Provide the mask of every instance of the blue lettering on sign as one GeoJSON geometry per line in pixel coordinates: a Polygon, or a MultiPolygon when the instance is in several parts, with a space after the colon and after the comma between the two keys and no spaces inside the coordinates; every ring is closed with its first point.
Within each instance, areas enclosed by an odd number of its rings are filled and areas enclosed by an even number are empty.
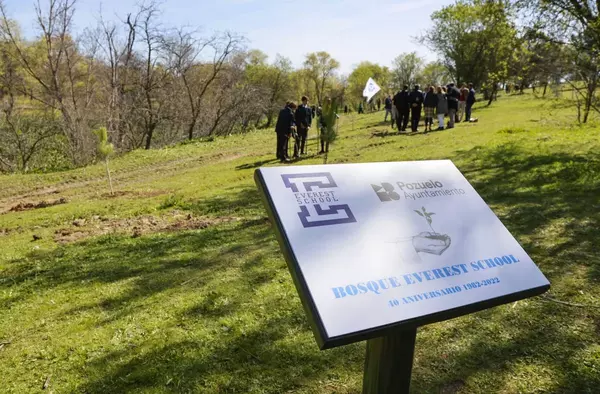
{"type": "Polygon", "coordinates": [[[334,191],[326,192],[314,192],[314,189],[329,189],[338,188],[338,187],[330,172],[322,172],[318,173],[282,174],[281,176],[285,186],[295,193],[306,193],[313,192],[313,194],[322,193],[327,196],[327,199],[320,197],[320,201],[315,198],[295,199],[300,204],[299,209],[298,216],[304,228],[308,228],[357,222],[357,221],[348,204],[338,204],[339,200],[333,196],[334,191]],[[319,204],[319,202],[334,202],[335,200],[336,205],[319,204]]]}
{"type": "MultiPolygon", "coordinates": [[[[456,264],[429,270],[419,271],[381,279],[370,280],[363,282],[332,288],[333,294],[336,299],[370,293],[377,295],[383,294],[386,290],[390,290],[399,287],[410,286],[455,276],[462,276],[471,272],[476,272],[493,268],[500,268],[512,265],[521,261],[512,254],[473,261],[468,264],[456,264]]],[[[403,298],[403,303],[415,302],[437,297],[444,295],[454,294],[463,290],[471,290],[500,283],[500,279],[496,277],[483,280],[477,280],[466,283],[462,286],[456,286],[438,290],[433,292],[428,292],[403,298]]],[[[391,301],[390,306],[398,306],[400,302],[396,303],[391,301]]]]}

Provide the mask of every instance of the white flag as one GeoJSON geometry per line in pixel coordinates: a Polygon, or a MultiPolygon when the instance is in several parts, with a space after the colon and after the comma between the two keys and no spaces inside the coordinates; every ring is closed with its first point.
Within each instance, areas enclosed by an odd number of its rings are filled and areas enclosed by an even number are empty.
{"type": "Polygon", "coordinates": [[[381,90],[381,89],[377,84],[371,77],[368,81],[363,92],[363,96],[367,97],[367,101],[371,100],[371,99],[375,94],[381,90]]]}

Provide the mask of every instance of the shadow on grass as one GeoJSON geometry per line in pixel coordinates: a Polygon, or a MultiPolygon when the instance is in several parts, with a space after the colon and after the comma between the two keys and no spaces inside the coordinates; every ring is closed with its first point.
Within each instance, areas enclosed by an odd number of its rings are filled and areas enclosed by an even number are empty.
{"type": "Polygon", "coordinates": [[[392,131],[379,131],[371,133],[370,138],[376,137],[380,138],[391,137],[412,137],[425,135],[432,134],[438,132],[446,131],[448,129],[440,130],[435,130],[430,131],[423,131],[413,132],[409,130],[404,132],[392,131]]]}
{"type": "Polygon", "coordinates": [[[421,354],[418,347],[424,343],[417,341],[417,357],[424,370],[419,369],[415,378],[413,389],[418,393],[441,392],[450,392],[444,389],[453,382],[466,382],[472,375],[479,374],[479,385],[465,392],[515,392],[592,393],[600,382],[600,378],[593,368],[581,368],[585,361],[580,357],[591,344],[582,340],[581,335],[568,327],[564,322],[574,318],[572,311],[549,303],[535,303],[516,312],[509,308],[505,308],[481,312],[466,318],[458,319],[452,328],[444,332],[437,338],[428,337],[430,351],[421,354]],[[506,382],[517,365],[526,365],[531,376],[516,382],[506,382]],[[540,388],[538,379],[545,380],[548,374],[554,382],[549,389],[540,388]],[[450,373],[441,375],[431,371],[448,371],[450,373]]]}
{"type": "Polygon", "coordinates": [[[207,343],[189,340],[154,347],[151,351],[133,356],[126,351],[117,351],[91,363],[88,367],[95,371],[105,371],[96,379],[92,379],[80,388],[83,392],[92,393],[118,392],[123,393],[138,392],[145,389],[162,390],[170,392],[200,392],[204,393],[235,392],[244,393],[248,392],[279,393],[301,388],[306,380],[326,379],[342,358],[345,362],[360,363],[360,359],[351,355],[351,349],[356,354],[357,346],[320,353],[314,350],[314,345],[289,338],[290,333],[309,329],[303,325],[305,320],[300,308],[283,315],[272,315],[260,323],[256,329],[242,333],[221,331],[215,339],[207,343]]]}
{"type": "MultiPolygon", "coordinates": [[[[541,250],[533,250],[545,259],[563,258],[563,264],[590,264],[576,257],[582,253],[594,255],[600,250],[594,246],[600,240],[596,230],[600,224],[600,205],[596,195],[600,190],[600,156],[596,154],[577,156],[564,153],[542,153],[532,156],[517,145],[510,143],[492,149],[479,147],[458,154],[459,167],[487,203],[491,205],[505,207],[498,214],[509,229],[517,238],[525,236],[521,241],[527,246],[534,248],[538,247],[540,231],[555,227],[561,231],[554,235],[556,239],[541,250]]],[[[596,280],[600,279],[597,264],[590,267],[590,279],[596,280]]]]}
{"type": "MultiPolygon", "coordinates": [[[[193,275],[209,278],[217,271],[228,264],[229,259],[251,254],[269,242],[270,228],[265,220],[241,220],[234,223],[200,230],[177,233],[159,233],[134,239],[127,235],[109,235],[61,247],[53,251],[32,253],[24,260],[15,261],[4,273],[12,277],[7,288],[17,287],[23,295],[19,298],[12,297],[11,303],[22,301],[37,291],[46,291],[67,285],[74,287],[100,285],[129,281],[128,290],[115,297],[106,298],[99,303],[88,307],[100,306],[105,309],[115,309],[131,302],[179,285],[193,275]],[[245,243],[231,243],[239,234],[244,234],[245,243]]],[[[78,310],[86,308],[80,306],[78,310]]]]}
{"type": "Polygon", "coordinates": [[[266,217],[260,196],[256,187],[247,187],[243,188],[235,187],[231,187],[218,194],[204,199],[196,200],[187,202],[182,208],[193,212],[198,215],[207,215],[216,217],[255,216],[261,216],[266,217]]]}
{"type": "Polygon", "coordinates": [[[308,154],[300,156],[297,158],[291,158],[290,165],[293,165],[297,163],[300,163],[306,160],[311,160],[317,158],[323,158],[324,154],[314,153],[316,154],[308,154]]]}
{"type": "Polygon", "coordinates": [[[371,138],[374,137],[379,137],[381,138],[386,137],[397,136],[406,135],[402,133],[395,131],[389,131],[385,130],[387,131],[380,131],[372,132],[371,134],[371,138]]]}
{"type": "MultiPolygon", "coordinates": [[[[600,251],[600,204],[597,196],[600,191],[600,154],[591,152],[584,155],[575,155],[553,151],[534,154],[514,142],[494,147],[479,147],[459,152],[453,159],[477,191],[496,213],[550,280],[554,297],[573,302],[570,297],[595,290],[600,279],[600,261],[597,257],[600,251]]],[[[595,327],[600,316],[600,308],[582,309],[548,302],[534,301],[527,311],[519,314],[500,308],[477,314],[499,319],[498,328],[511,335],[510,340],[498,340],[498,335],[490,331],[490,323],[472,317],[463,319],[470,324],[458,322],[455,329],[455,339],[468,340],[469,345],[450,350],[448,356],[453,361],[442,362],[434,357],[441,355],[435,350],[423,356],[422,360],[425,365],[436,365],[444,371],[450,365],[456,366],[456,372],[436,379],[428,379],[428,385],[418,385],[418,392],[434,392],[453,379],[466,380],[472,374],[485,374],[490,391],[500,391],[505,383],[503,378],[511,371],[507,363],[528,363],[552,372],[555,383],[550,392],[563,393],[594,393],[600,383],[600,375],[588,366],[597,355],[599,342],[595,327]],[[591,327],[586,333],[574,332],[569,328],[573,324],[591,327]]],[[[518,391],[531,392],[536,390],[525,383],[518,391]]],[[[438,349],[445,348],[441,342],[438,349]]]]}
{"type": "Polygon", "coordinates": [[[254,169],[263,166],[271,164],[277,163],[281,160],[277,159],[266,159],[268,160],[263,160],[252,162],[254,163],[249,163],[237,166],[234,168],[237,170],[254,169]]]}

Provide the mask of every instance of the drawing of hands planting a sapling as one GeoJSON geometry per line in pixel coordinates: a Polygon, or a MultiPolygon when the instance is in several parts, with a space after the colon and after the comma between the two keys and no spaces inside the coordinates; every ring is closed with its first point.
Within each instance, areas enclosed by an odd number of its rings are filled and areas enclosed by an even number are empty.
{"type": "Polygon", "coordinates": [[[413,246],[416,252],[420,252],[438,255],[440,255],[451,246],[451,238],[446,234],[437,233],[432,226],[433,221],[432,216],[436,214],[432,212],[427,212],[426,208],[422,206],[422,210],[413,210],[426,221],[431,231],[422,232],[417,235],[413,236],[412,241],[413,246]]]}

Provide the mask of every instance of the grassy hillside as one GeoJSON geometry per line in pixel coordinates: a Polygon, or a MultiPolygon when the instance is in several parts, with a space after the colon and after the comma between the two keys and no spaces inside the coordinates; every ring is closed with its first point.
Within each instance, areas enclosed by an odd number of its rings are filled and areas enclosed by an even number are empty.
{"type": "MultiPolygon", "coordinates": [[[[154,151],[137,151],[112,161],[113,181],[118,195],[110,197],[102,165],[55,174],[0,176],[0,393],[50,392],[125,393],[199,392],[214,393],[360,393],[365,346],[361,343],[321,352],[317,347],[252,180],[253,169],[263,165],[279,165],[274,159],[275,133],[268,130],[154,151]],[[17,210],[28,203],[53,202],[63,198],[64,203],[44,208],[17,210]]],[[[389,126],[381,124],[384,113],[343,117],[339,137],[331,150],[330,163],[438,159],[451,158],[553,283],[548,297],[538,297],[419,329],[412,387],[413,393],[596,393],[600,384],[600,200],[600,128],[571,126],[575,117],[560,102],[524,96],[500,98],[491,108],[476,108],[477,124],[461,124],[454,130],[406,136],[392,134],[389,126]]],[[[321,157],[308,157],[297,164],[320,164],[321,157]]],[[[315,140],[309,150],[316,153],[315,140]]]]}

